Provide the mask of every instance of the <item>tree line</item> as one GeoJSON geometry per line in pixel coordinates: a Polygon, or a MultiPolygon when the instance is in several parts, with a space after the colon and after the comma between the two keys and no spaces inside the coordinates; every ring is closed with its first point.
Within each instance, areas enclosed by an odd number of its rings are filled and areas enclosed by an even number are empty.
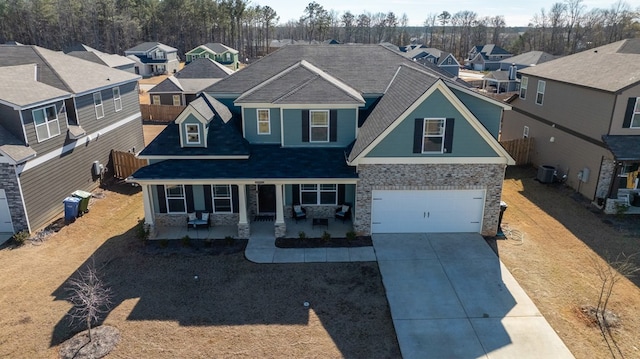
{"type": "Polygon", "coordinates": [[[465,10],[454,13],[446,11],[426,14],[423,26],[408,26],[408,15],[389,12],[355,14],[349,11],[340,14],[314,1],[303,8],[301,18],[281,23],[277,12],[269,6],[252,5],[249,0],[0,0],[0,42],[13,41],[59,50],[79,42],[106,52],[121,54],[127,49],[143,41],[157,41],[178,48],[180,55],[199,45],[210,42],[220,42],[239,50],[242,58],[254,58],[272,51],[271,39],[285,39],[312,43],[332,39],[342,43],[372,43],[389,42],[399,46],[418,43],[453,53],[457,58],[463,58],[472,46],[493,43],[517,53],[535,50],[545,51],[555,55],[565,55],[588,48],[640,35],[640,8],[634,10],[626,3],[620,0],[607,9],[587,9],[583,0],[563,0],[533,15],[529,26],[522,28],[506,28],[503,15],[483,17],[472,11],[465,10]]]}

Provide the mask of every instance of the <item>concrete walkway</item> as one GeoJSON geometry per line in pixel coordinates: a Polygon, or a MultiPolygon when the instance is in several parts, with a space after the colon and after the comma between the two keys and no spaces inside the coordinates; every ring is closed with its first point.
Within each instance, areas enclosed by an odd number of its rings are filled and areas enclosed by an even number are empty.
{"type": "Polygon", "coordinates": [[[386,234],[373,236],[373,247],[293,249],[275,248],[273,235],[256,233],[251,236],[245,251],[246,258],[255,263],[280,263],[377,261],[379,266],[403,359],[424,358],[484,358],[488,359],[515,358],[552,358],[556,359],[573,358],[573,356],[530,299],[479,234],[386,234]]]}

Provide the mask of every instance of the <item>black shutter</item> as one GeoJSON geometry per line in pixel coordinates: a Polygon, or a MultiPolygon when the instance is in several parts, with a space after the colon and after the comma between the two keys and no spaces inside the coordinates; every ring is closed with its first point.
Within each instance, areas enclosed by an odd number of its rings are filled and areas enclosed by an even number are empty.
{"type": "Polygon", "coordinates": [[[422,146],[424,131],[423,127],[424,125],[424,119],[420,118],[415,118],[414,131],[413,153],[422,153],[422,146]]]}
{"type": "Polygon", "coordinates": [[[455,119],[453,118],[447,118],[446,121],[445,128],[444,149],[444,153],[452,153],[452,148],[454,131],[454,127],[455,119]]]}
{"type": "Polygon", "coordinates": [[[338,204],[340,205],[344,204],[345,200],[345,184],[338,184],[337,192],[337,196],[338,204]]]}
{"type": "Polygon", "coordinates": [[[232,194],[232,199],[233,213],[239,213],[239,193],[238,195],[239,189],[237,185],[232,185],[231,188],[232,194]]]}
{"type": "Polygon", "coordinates": [[[634,110],[637,99],[638,98],[632,97],[634,98],[629,98],[628,101],[625,113],[623,124],[623,128],[630,128],[631,126],[631,122],[633,115],[634,110]]]}
{"type": "Polygon", "coordinates": [[[158,197],[159,209],[160,213],[167,213],[167,209],[165,193],[165,189],[163,185],[157,185],[156,188],[158,197]]]}
{"type": "Polygon", "coordinates": [[[293,186],[292,184],[292,204],[301,204],[300,199],[300,187],[298,184],[294,184],[293,186]]]}
{"type": "Polygon", "coordinates": [[[329,128],[330,132],[329,137],[330,142],[336,142],[337,140],[337,110],[330,110],[330,124],[329,128]]]}
{"type": "Polygon", "coordinates": [[[212,196],[212,190],[211,185],[204,185],[204,192],[205,208],[208,213],[212,213],[213,211],[212,196]]]}
{"type": "Polygon", "coordinates": [[[185,192],[187,211],[187,213],[191,213],[194,212],[194,206],[193,189],[192,185],[186,185],[184,186],[185,192]]]}
{"type": "Polygon", "coordinates": [[[302,142],[309,142],[309,110],[302,110],[302,142]]]}

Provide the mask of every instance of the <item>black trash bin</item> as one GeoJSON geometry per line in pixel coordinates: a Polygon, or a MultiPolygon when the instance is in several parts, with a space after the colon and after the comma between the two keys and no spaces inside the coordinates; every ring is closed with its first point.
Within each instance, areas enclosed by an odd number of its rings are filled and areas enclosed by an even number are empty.
{"type": "Polygon", "coordinates": [[[503,201],[501,201],[500,204],[500,211],[499,215],[498,228],[497,235],[501,237],[504,237],[504,234],[501,227],[501,223],[503,218],[504,213],[508,207],[507,203],[503,201]]]}
{"type": "Polygon", "coordinates": [[[71,197],[67,197],[63,200],[64,206],[64,215],[65,223],[69,223],[74,222],[78,215],[81,199],[77,197],[69,196],[71,197]]]}

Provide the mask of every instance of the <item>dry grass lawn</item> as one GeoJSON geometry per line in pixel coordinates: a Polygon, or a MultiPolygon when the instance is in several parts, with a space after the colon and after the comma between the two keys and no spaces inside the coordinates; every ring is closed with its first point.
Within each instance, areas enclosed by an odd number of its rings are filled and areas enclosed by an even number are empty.
{"type": "MultiPolygon", "coordinates": [[[[589,323],[579,310],[581,305],[596,305],[600,283],[595,273],[593,259],[600,261],[607,257],[614,258],[620,253],[631,254],[640,252],[640,216],[631,216],[621,219],[592,212],[584,199],[575,195],[573,190],[561,186],[540,184],[534,180],[536,173],[532,169],[509,168],[503,190],[503,199],[509,204],[503,220],[511,228],[525,235],[522,241],[511,239],[497,241],[499,256],[557,332],[576,358],[606,358],[611,356],[598,328],[589,323]]],[[[635,277],[631,280],[623,279],[614,288],[609,308],[621,317],[621,327],[613,329],[613,334],[625,358],[640,358],[640,278],[635,277]]],[[[640,256],[635,256],[635,265],[640,266],[640,256]]]]}
{"type": "Polygon", "coordinates": [[[265,265],[248,262],[242,253],[222,255],[207,255],[196,252],[180,255],[149,254],[135,237],[134,226],[142,215],[141,198],[136,188],[121,184],[116,191],[104,191],[105,198],[93,201],[90,212],[39,245],[28,244],[20,248],[1,250],[0,299],[0,358],[56,358],[60,344],[79,330],[68,328],[65,316],[71,307],[65,299],[64,282],[93,256],[97,266],[104,266],[101,273],[115,293],[114,303],[104,322],[120,330],[121,340],[109,358],[288,357],[334,358],[343,357],[399,357],[399,350],[380,276],[376,263],[294,264],[265,265]]]}

